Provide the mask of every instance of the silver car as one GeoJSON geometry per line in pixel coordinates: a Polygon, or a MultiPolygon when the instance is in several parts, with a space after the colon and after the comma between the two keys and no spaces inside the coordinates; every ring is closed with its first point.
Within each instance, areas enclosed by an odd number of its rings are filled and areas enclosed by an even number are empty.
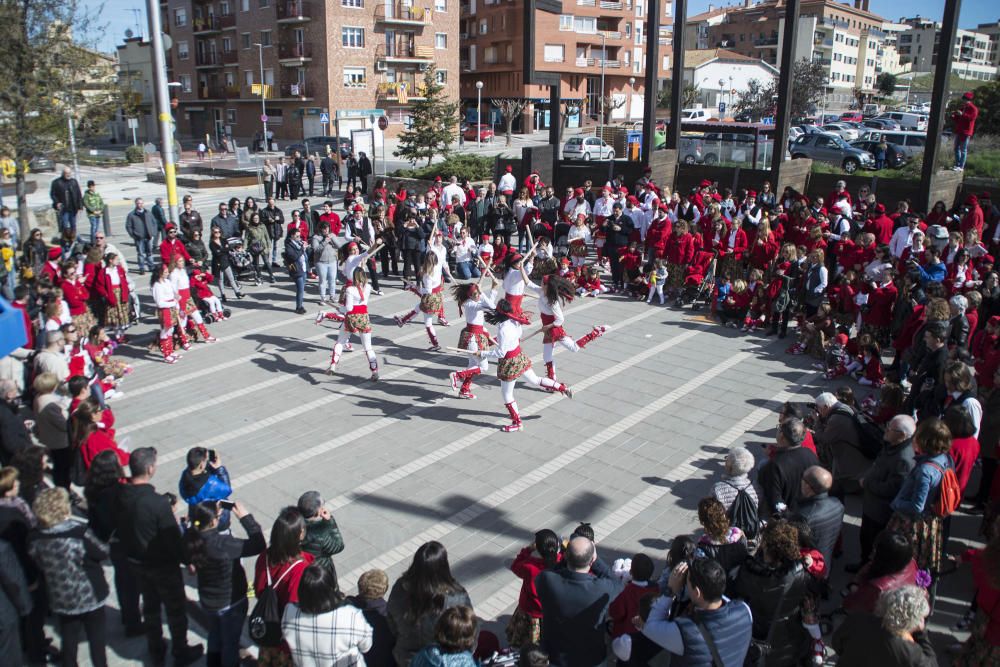
{"type": "Polygon", "coordinates": [[[563,150],[563,159],[581,159],[586,161],[595,160],[615,160],[615,152],[613,148],[601,139],[597,137],[587,136],[578,136],[570,138],[564,145],[563,150]]]}
{"type": "Polygon", "coordinates": [[[858,129],[845,123],[832,123],[821,126],[821,131],[836,134],[846,141],[852,141],[858,139],[859,135],[858,129]]]}
{"type": "Polygon", "coordinates": [[[846,173],[850,174],[856,172],[859,168],[873,169],[875,165],[874,156],[869,152],[850,146],[838,135],[826,133],[799,136],[791,145],[790,150],[792,159],[803,158],[808,158],[841,166],[846,173]]]}

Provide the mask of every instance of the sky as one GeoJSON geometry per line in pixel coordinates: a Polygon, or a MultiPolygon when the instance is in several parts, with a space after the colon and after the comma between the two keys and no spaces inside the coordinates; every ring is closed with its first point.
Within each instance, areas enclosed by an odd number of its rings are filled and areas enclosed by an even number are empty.
{"type": "MultiPolygon", "coordinates": [[[[111,52],[124,40],[126,30],[130,29],[137,34],[148,35],[148,27],[145,10],[146,3],[142,0],[80,0],[85,9],[99,14],[98,24],[102,29],[95,45],[101,50],[111,52]],[[141,14],[136,16],[134,9],[141,9],[141,14]]],[[[1000,11],[993,0],[965,0],[962,4],[960,27],[971,28],[979,24],[1000,19],[1000,11]]],[[[919,15],[930,18],[940,18],[943,5],[942,0],[907,0],[907,16],[919,15]]],[[[870,0],[871,11],[893,21],[901,17],[899,0],[870,0]]],[[[708,9],[709,4],[720,6],[727,4],[727,0],[690,0],[688,4],[688,14],[693,15],[708,9]]],[[[736,0],[730,0],[729,4],[736,4],[736,0]]]]}

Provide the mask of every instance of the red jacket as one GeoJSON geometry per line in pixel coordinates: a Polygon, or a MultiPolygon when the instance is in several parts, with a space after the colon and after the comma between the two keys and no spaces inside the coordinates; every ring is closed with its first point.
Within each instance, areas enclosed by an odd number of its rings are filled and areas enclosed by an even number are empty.
{"type": "Polygon", "coordinates": [[[210,286],[214,279],[211,273],[200,270],[195,270],[191,276],[191,285],[195,292],[196,296],[203,299],[214,296],[210,286]]]}
{"type": "Polygon", "coordinates": [[[736,260],[742,260],[748,248],[748,239],[745,231],[738,228],[735,233],[735,236],[732,240],[732,244],[730,247],[730,240],[732,236],[731,232],[727,232],[723,237],[723,247],[726,254],[732,254],[736,260]]]}
{"type": "Polygon", "coordinates": [[[694,238],[689,232],[682,235],[673,234],[666,240],[664,255],[669,263],[681,265],[685,265],[691,262],[694,256],[694,238]]]}
{"type": "Polygon", "coordinates": [[[641,598],[650,595],[659,595],[659,588],[654,582],[649,582],[644,586],[639,585],[630,581],[608,607],[608,614],[612,624],[611,634],[613,638],[637,632],[631,619],[639,613],[639,605],[641,598]]]}
{"type": "Polygon", "coordinates": [[[979,456],[981,447],[977,438],[971,436],[963,438],[953,438],[951,448],[949,453],[954,462],[955,473],[961,490],[964,495],[974,465],[979,456]]]}
{"type": "Polygon", "coordinates": [[[89,470],[91,464],[94,458],[101,452],[107,450],[114,450],[122,467],[127,467],[129,463],[130,455],[129,453],[119,449],[113,438],[103,429],[99,428],[92,433],[88,437],[81,448],[81,453],[85,467],[89,470]]]}
{"type": "Polygon", "coordinates": [[[780,248],[778,242],[772,234],[771,239],[760,239],[759,237],[750,249],[750,261],[752,266],[765,272],[777,255],[780,248]]]}
{"type": "Polygon", "coordinates": [[[185,258],[187,263],[191,262],[190,256],[183,243],[180,239],[176,238],[172,240],[164,240],[160,245],[160,249],[161,259],[164,266],[169,266],[174,257],[179,255],[185,258]]]}
{"type": "Polygon", "coordinates": [[[871,233],[875,236],[877,244],[888,244],[891,239],[894,229],[893,220],[884,214],[882,214],[877,217],[868,220],[864,227],[865,232],[871,233]]]}
{"type": "Polygon", "coordinates": [[[660,258],[664,256],[666,245],[672,231],[672,224],[669,218],[665,218],[661,220],[654,220],[647,231],[646,238],[646,247],[655,251],[655,257],[660,258]]]}
{"type": "Polygon", "coordinates": [[[984,221],[984,216],[982,208],[978,204],[978,199],[972,195],[967,203],[969,204],[969,211],[963,216],[960,227],[960,230],[964,238],[967,232],[974,229],[978,234],[981,241],[983,239],[984,221]]]}
{"type": "Polygon", "coordinates": [[[863,321],[871,326],[878,327],[887,327],[891,325],[893,310],[898,294],[898,288],[891,283],[883,287],[879,287],[869,293],[867,310],[862,317],[863,321]]]}
{"type": "Polygon", "coordinates": [[[511,565],[511,571],[523,581],[518,602],[518,609],[533,618],[542,618],[542,610],[535,586],[535,580],[538,574],[546,568],[544,562],[539,556],[533,555],[533,547],[528,546],[522,549],[518,554],[511,565]]]}
{"type": "Polygon", "coordinates": [[[119,286],[121,289],[121,303],[129,303],[130,293],[126,275],[124,268],[120,265],[112,268],[106,267],[99,272],[95,280],[95,289],[100,296],[112,306],[119,305],[109,275],[109,271],[116,270],[119,277],[119,286]]]}
{"type": "MultiPolygon", "coordinates": [[[[68,305],[72,316],[80,315],[86,312],[87,304],[89,297],[89,291],[85,285],[81,282],[71,282],[65,279],[60,285],[63,292],[64,298],[68,305]]],[[[88,332],[80,332],[82,336],[88,332]]]]}
{"type": "Polygon", "coordinates": [[[638,268],[642,262],[642,258],[639,253],[635,251],[631,251],[626,248],[620,251],[620,262],[625,270],[634,270],[638,268]]]}
{"type": "Polygon", "coordinates": [[[956,135],[968,137],[973,136],[975,128],[975,123],[979,113],[978,109],[971,101],[967,101],[960,110],[953,113],[952,118],[954,125],[954,131],[956,135]]]}

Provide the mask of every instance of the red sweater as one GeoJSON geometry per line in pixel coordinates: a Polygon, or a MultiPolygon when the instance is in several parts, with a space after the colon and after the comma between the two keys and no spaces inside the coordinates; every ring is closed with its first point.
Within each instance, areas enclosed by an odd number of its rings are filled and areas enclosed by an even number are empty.
{"type": "Polygon", "coordinates": [[[122,466],[127,467],[129,463],[130,454],[118,448],[113,438],[104,430],[99,428],[92,433],[86,440],[81,448],[81,452],[85,467],[89,470],[91,464],[94,458],[101,452],[109,449],[115,451],[122,466]]]}
{"type": "Polygon", "coordinates": [[[535,582],[537,575],[545,569],[544,561],[538,556],[533,554],[534,548],[529,546],[522,549],[514,560],[511,566],[511,571],[522,580],[522,584],[517,608],[532,618],[542,618],[541,604],[536,591],[535,582]]]}
{"type": "MultiPolygon", "coordinates": [[[[81,282],[64,280],[60,285],[66,302],[69,307],[70,313],[73,316],[81,315],[86,312],[87,304],[89,297],[89,291],[85,285],[81,282]]],[[[87,332],[81,332],[82,335],[87,332]]]]}
{"type": "Polygon", "coordinates": [[[963,495],[967,485],[973,468],[980,452],[980,444],[976,437],[970,437],[961,438],[953,438],[950,451],[950,455],[954,462],[956,476],[963,495]]]}
{"type": "MultiPolygon", "coordinates": [[[[302,551],[291,563],[271,564],[267,568],[270,572],[272,584],[280,577],[284,576],[274,588],[279,605],[278,614],[282,616],[285,606],[289,603],[297,603],[299,583],[306,567],[314,561],[313,555],[302,551]],[[302,560],[286,574],[294,561],[302,560]]],[[[255,564],[254,589],[258,597],[267,586],[267,574],[265,570],[267,555],[266,551],[258,556],[255,564]]]]}
{"type": "Polygon", "coordinates": [[[648,595],[659,595],[659,588],[655,583],[649,582],[643,586],[630,581],[610,605],[608,611],[609,617],[612,622],[611,637],[616,637],[637,632],[632,622],[632,618],[638,614],[640,599],[648,595]]]}

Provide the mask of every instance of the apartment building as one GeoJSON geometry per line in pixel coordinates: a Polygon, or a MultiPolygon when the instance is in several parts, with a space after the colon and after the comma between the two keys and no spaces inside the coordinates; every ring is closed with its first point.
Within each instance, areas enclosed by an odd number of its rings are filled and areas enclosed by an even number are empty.
{"type": "MultiPolygon", "coordinates": [[[[603,88],[612,121],[642,118],[644,97],[646,0],[564,0],[562,15],[535,12],[535,70],[561,74],[561,99],[581,104],[582,112],[569,118],[570,127],[596,122],[603,88]]],[[[523,79],[523,0],[462,0],[460,38],[461,95],[468,119],[474,122],[478,97],[476,83],[482,82],[482,122],[501,123],[500,115],[489,103],[490,98],[515,98],[527,100],[527,105],[514,127],[518,133],[549,127],[550,112],[548,87],[526,84],[523,79]]],[[[663,3],[663,13],[660,17],[658,80],[669,77],[672,64],[672,3],[663,3]]]]}
{"type": "Polygon", "coordinates": [[[172,41],[169,57],[171,81],[179,84],[170,95],[179,101],[175,114],[180,138],[194,138],[232,136],[246,143],[260,138],[265,114],[269,133],[279,145],[311,136],[334,133],[338,125],[341,136],[349,136],[349,130],[371,127],[372,117],[388,116],[388,137],[396,134],[408,124],[413,101],[420,99],[425,71],[433,64],[448,96],[455,99],[458,93],[458,0],[162,0],[163,24],[172,41]],[[323,125],[324,114],[329,114],[330,125],[323,125]],[[267,94],[263,107],[260,92],[267,94]]]}
{"type": "MultiPolygon", "coordinates": [[[[884,70],[885,34],[882,29],[884,19],[868,11],[868,0],[855,0],[853,5],[827,0],[806,0],[801,4],[795,60],[806,59],[823,64],[827,76],[826,103],[833,106],[850,104],[855,98],[855,90],[873,93],[878,75],[884,70]]],[[[710,7],[709,11],[688,18],[685,26],[687,42],[699,49],[721,48],[754,58],[758,58],[773,66],[778,66],[783,48],[784,14],[786,9],[783,0],[767,0],[754,5],[748,0],[743,6],[710,7]]]]}
{"type": "Polygon", "coordinates": [[[978,24],[976,31],[988,37],[990,41],[987,56],[988,61],[993,65],[1000,67],[1000,20],[989,23],[978,24]]]}
{"type": "MultiPolygon", "coordinates": [[[[1000,30],[987,24],[984,31],[977,31],[958,29],[955,42],[952,46],[952,73],[958,77],[975,80],[990,81],[997,79],[998,69],[996,40],[1000,30]]],[[[898,35],[898,48],[902,62],[909,64],[914,72],[933,72],[938,61],[940,34],[941,26],[939,22],[917,16],[918,17],[900,19],[898,23],[908,25],[908,29],[898,35]]]]}

